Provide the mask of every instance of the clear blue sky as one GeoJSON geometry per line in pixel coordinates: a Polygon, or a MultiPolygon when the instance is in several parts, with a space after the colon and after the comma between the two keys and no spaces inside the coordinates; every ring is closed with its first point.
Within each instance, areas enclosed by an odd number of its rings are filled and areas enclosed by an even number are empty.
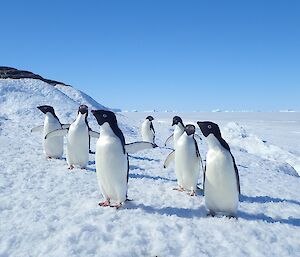
{"type": "Polygon", "coordinates": [[[221,109],[232,110],[278,110],[290,108],[300,110],[300,1],[253,0],[237,1],[177,1],[173,0],[123,1],[1,1],[0,65],[9,66],[32,71],[50,79],[61,80],[87,93],[106,106],[128,109],[147,110],[151,109],[184,111],[221,109]]]}

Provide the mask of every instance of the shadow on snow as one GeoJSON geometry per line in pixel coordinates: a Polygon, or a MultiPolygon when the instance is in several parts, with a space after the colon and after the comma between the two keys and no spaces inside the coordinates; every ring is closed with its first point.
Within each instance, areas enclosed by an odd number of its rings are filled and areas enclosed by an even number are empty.
{"type": "Polygon", "coordinates": [[[293,204],[300,205],[300,203],[299,201],[286,199],[275,198],[268,196],[251,196],[241,195],[240,200],[241,202],[258,203],[280,203],[285,202],[293,204]]]}
{"type": "Polygon", "coordinates": [[[175,182],[178,180],[174,179],[171,179],[159,176],[152,176],[144,174],[129,174],[129,178],[140,179],[144,178],[154,180],[159,180],[168,181],[175,182]]]}
{"type": "Polygon", "coordinates": [[[298,218],[290,217],[286,219],[282,218],[273,218],[262,213],[256,214],[250,214],[242,211],[238,211],[238,217],[239,217],[246,220],[253,221],[263,221],[269,223],[278,223],[291,225],[295,226],[300,227],[300,219],[298,218]]]}

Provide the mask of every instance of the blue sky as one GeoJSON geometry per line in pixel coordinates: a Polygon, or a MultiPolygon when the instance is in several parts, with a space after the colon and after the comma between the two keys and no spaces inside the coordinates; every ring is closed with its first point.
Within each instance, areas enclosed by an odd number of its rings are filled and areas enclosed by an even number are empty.
{"type": "Polygon", "coordinates": [[[253,0],[249,1],[177,1],[173,0],[123,1],[53,1],[5,1],[1,3],[0,65],[9,66],[32,71],[50,79],[61,80],[87,93],[104,105],[130,110],[148,110],[152,109],[185,111],[221,109],[230,110],[261,110],[270,111],[292,108],[300,111],[300,1],[253,0]]]}

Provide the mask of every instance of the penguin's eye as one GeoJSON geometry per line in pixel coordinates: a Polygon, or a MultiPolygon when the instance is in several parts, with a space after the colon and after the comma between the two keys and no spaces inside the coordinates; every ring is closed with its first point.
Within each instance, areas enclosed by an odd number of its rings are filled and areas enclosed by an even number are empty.
{"type": "Polygon", "coordinates": [[[210,125],[208,125],[208,129],[211,129],[213,127],[210,125]]]}
{"type": "Polygon", "coordinates": [[[103,118],[107,118],[107,115],[105,114],[103,114],[103,118]]]}

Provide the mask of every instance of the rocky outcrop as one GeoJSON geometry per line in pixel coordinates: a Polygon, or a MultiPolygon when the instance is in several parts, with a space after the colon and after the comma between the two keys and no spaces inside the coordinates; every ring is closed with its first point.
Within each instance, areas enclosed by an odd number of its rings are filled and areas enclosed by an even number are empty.
{"type": "Polygon", "coordinates": [[[41,76],[28,71],[20,70],[10,67],[0,66],[0,78],[5,79],[9,78],[14,79],[29,78],[34,79],[38,79],[47,83],[54,86],[58,84],[60,84],[66,86],[71,86],[64,83],[58,81],[46,79],[42,77],[41,76]]]}

